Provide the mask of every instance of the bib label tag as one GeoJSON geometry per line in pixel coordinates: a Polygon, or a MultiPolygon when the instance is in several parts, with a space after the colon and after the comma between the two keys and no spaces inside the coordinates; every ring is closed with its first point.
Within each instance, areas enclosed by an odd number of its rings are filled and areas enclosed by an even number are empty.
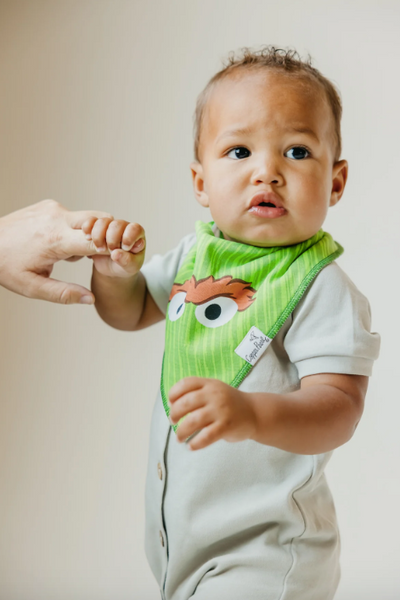
{"type": "Polygon", "coordinates": [[[268,337],[256,327],[252,326],[247,334],[235,350],[234,352],[253,366],[259,359],[268,347],[272,340],[268,337]]]}

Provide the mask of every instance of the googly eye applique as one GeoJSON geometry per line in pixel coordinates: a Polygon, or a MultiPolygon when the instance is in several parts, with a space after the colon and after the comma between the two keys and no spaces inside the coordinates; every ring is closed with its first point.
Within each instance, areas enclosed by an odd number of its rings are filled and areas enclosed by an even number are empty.
{"type": "Polygon", "coordinates": [[[208,328],[214,328],[224,325],[233,318],[237,311],[247,310],[255,300],[256,289],[252,288],[249,282],[227,275],[217,279],[212,276],[198,280],[193,276],[182,283],[174,283],[169,300],[168,316],[170,321],[175,321],[182,317],[186,304],[196,304],[195,315],[198,322],[208,328]]]}
{"type": "Polygon", "coordinates": [[[197,306],[195,312],[195,316],[199,323],[209,328],[215,328],[224,325],[231,320],[238,310],[238,305],[235,300],[224,296],[215,298],[204,304],[197,306]]]}
{"type": "Polygon", "coordinates": [[[175,321],[179,319],[183,315],[185,308],[185,300],[187,293],[185,292],[179,292],[173,296],[170,302],[168,310],[168,316],[171,321],[175,321]]]}

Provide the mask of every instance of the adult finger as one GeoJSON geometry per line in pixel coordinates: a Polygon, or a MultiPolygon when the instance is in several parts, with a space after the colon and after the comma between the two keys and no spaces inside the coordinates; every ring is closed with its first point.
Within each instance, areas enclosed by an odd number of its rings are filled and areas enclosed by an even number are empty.
{"type": "MultiPolygon", "coordinates": [[[[60,246],[58,259],[64,259],[70,256],[88,256],[97,254],[96,246],[92,240],[87,240],[83,231],[79,229],[71,229],[69,228],[64,232],[62,240],[60,240],[60,246]]],[[[106,249],[103,254],[109,254],[108,250],[106,249]]]]}
{"type": "Polygon", "coordinates": [[[80,285],[68,283],[32,273],[27,276],[27,283],[26,288],[28,291],[27,295],[32,298],[39,299],[61,304],[94,304],[94,295],[87,289],[80,285]]]}
{"type": "Polygon", "coordinates": [[[113,216],[109,213],[101,211],[91,211],[88,210],[84,211],[69,211],[65,214],[65,218],[68,225],[74,229],[80,229],[83,223],[88,219],[92,217],[97,218],[95,219],[104,218],[113,219],[113,216]]]}
{"type": "Polygon", "coordinates": [[[80,256],[72,256],[68,258],[67,257],[66,261],[71,262],[76,262],[82,259],[84,257],[80,256]]]}

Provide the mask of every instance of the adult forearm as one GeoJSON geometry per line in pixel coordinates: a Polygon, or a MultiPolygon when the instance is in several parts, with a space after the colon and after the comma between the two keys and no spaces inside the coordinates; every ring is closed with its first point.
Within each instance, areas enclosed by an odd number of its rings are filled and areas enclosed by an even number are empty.
{"type": "Polygon", "coordinates": [[[95,269],[93,269],[91,288],[95,298],[95,307],[100,317],[108,324],[116,329],[125,330],[135,330],[143,311],[146,294],[146,285],[145,280],[140,271],[131,277],[127,278],[113,277],[109,277],[101,274],[95,269]]]}
{"type": "Polygon", "coordinates": [[[279,448],[289,452],[304,454],[317,454],[332,450],[348,441],[352,436],[361,416],[360,403],[355,401],[354,397],[344,391],[329,385],[317,385],[310,388],[303,389],[287,394],[270,394],[260,393],[250,394],[248,399],[254,411],[256,418],[256,427],[253,439],[258,442],[279,448]]]}

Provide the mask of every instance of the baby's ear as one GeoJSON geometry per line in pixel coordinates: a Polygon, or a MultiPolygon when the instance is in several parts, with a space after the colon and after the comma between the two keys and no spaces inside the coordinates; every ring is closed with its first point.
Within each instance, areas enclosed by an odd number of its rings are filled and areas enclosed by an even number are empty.
{"type": "Polygon", "coordinates": [[[343,194],[345,187],[348,175],[348,164],[346,160],[340,160],[333,165],[332,176],[332,186],[330,202],[330,206],[334,206],[341,198],[343,194]]]}
{"type": "Polygon", "coordinates": [[[197,200],[204,208],[209,206],[208,196],[205,190],[204,178],[202,165],[198,161],[192,162],[190,166],[192,175],[194,192],[197,200]]]}

